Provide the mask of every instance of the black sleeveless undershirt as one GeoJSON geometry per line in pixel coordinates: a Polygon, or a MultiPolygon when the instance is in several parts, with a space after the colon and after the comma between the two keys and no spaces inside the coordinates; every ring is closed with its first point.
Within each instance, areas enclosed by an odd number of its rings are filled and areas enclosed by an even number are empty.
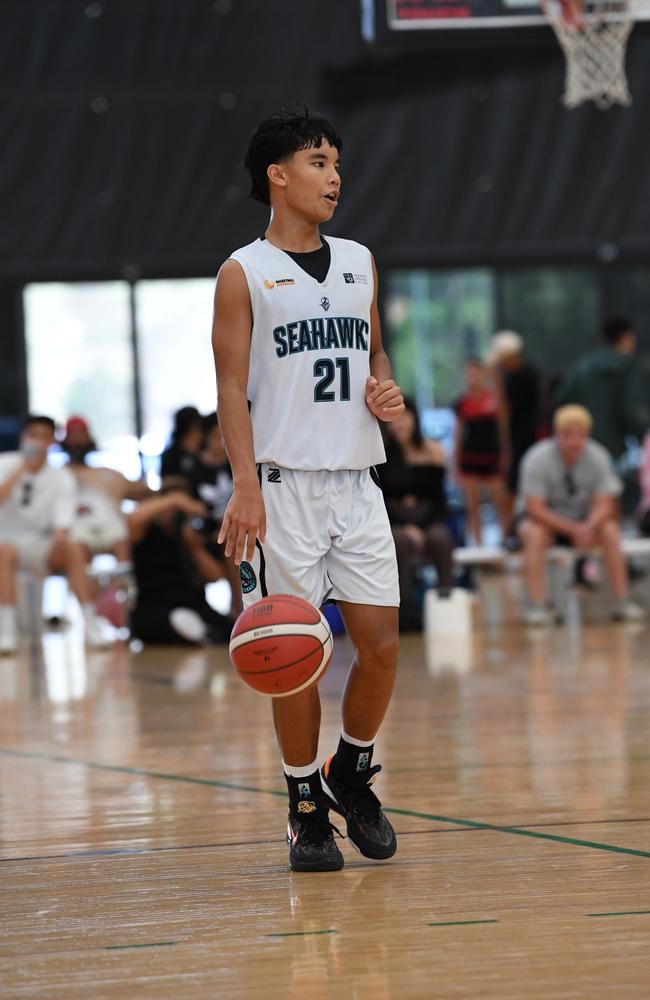
{"type": "MultiPolygon", "coordinates": [[[[287,250],[283,251],[289,255],[304,271],[320,283],[324,281],[329,270],[331,259],[331,248],[323,237],[321,247],[314,251],[300,253],[292,252],[287,250]]],[[[260,239],[266,239],[263,234],[260,239]]]]}

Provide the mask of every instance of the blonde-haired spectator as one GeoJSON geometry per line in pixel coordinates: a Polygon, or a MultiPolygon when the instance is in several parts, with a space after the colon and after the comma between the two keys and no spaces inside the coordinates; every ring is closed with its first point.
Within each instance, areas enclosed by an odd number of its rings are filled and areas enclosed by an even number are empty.
{"type": "Polygon", "coordinates": [[[610,455],[602,446],[590,439],[592,420],[588,411],[580,405],[566,405],[555,413],[553,438],[535,445],[524,458],[519,503],[518,529],[523,545],[524,568],[529,601],[526,617],[527,624],[540,625],[549,623],[550,617],[545,605],[545,552],[551,545],[567,545],[583,551],[599,546],[603,552],[605,566],[615,599],[612,616],[616,620],[642,620],[646,612],[629,599],[629,586],[625,560],[621,550],[617,506],[613,501],[621,492],[621,482],[613,472],[610,455]]]}

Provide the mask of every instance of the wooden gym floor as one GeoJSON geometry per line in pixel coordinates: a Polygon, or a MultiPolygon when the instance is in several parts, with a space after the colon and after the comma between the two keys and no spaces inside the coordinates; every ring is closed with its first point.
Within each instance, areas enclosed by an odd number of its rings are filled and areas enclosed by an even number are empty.
{"type": "MultiPolygon", "coordinates": [[[[377,759],[385,765],[377,787],[399,834],[399,853],[391,863],[369,863],[343,844],[347,868],[334,874],[291,874],[286,865],[284,787],[266,701],[243,687],[232,672],[225,651],[147,650],[136,655],[123,646],[85,656],[78,633],[46,634],[42,644],[0,661],[0,995],[5,999],[185,998],[299,1000],[409,1000],[413,998],[638,998],[650,996],[650,804],[648,790],[650,711],[650,629],[606,624],[596,603],[591,623],[532,633],[517,625],[513,597],[494,582],[485,594],[491,611],[481,622],[470,646],[427,650],[421,636],[404,638],[396,695],[379,742],[377,759]]],[[[338,702],[350,653],[346,639],[337,639],[335,660],[322,685],[324,716],[321,752],[334,748],[338,732],[338,702]]]]}

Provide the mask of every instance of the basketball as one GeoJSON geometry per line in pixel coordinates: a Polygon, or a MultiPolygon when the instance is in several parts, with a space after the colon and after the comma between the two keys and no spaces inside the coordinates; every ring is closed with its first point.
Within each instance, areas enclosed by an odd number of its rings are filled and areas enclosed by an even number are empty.
{"type": "Polygon", "coordinates": [[[288,595],[274,595],[262,599],[245,609],[238,618],[232,631],[229,650],[232,662],[242,680],[258,692],[275,697],[283,697],[301,692],[317,682],[328,666],[333,650],[332,632],[327,621],[317,608],[302,598],[288,595]]]}

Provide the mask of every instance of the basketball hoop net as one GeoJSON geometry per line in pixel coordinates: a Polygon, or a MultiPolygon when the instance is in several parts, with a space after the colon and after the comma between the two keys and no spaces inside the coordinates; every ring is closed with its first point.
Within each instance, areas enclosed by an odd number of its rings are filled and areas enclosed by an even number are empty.
{"type": "Polygon", "coordinates": [[[625,70],[626,49],[633,22],[630,0],[542,0],[543,9],[552,26],[566,57],[565,91],[562,100],[566,107],[573,108],[587,101],[592,101],[604,111],[614,104],[629,105],[631,101],[625,70]]]}

